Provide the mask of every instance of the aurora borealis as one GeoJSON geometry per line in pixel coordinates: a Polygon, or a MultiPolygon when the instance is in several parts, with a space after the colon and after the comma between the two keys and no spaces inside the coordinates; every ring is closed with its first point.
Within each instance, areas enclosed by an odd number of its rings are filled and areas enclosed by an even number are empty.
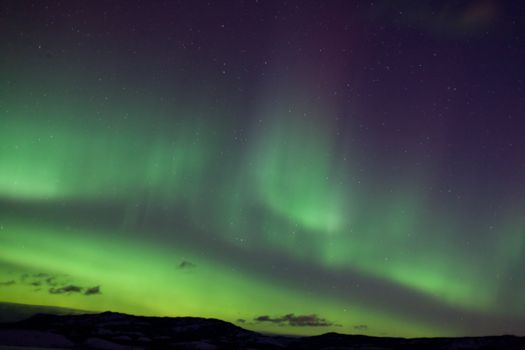
{"type": "Polygon", "coordinates": [[[250,1],[12,1],[1,1],[0,6],[0,301],[148,315],[216,317],[253,330],[287,334],[354,333],[395,336],[525,335],[525,75],[524,8],[520,1],[250,1]]]}

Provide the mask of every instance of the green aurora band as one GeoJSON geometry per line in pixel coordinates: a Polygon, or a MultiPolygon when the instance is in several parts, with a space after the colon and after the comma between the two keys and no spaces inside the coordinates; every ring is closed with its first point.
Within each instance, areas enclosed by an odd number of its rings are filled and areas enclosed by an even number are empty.
{"type": "MultiPolygon", "coordinates": [[[[10,74],[2,67],[0,99],[0,301],[59,306],[96,311],[109,310],[144,315],[217,317],[250,329],[285,334],[317,334],[330,331],[400,336],[457,336],[493,333],[521,333],[525,312],[524,282],[512,279],[523,264],[525,245],[525,202],[519,192],[485,189],[458,180],[452,187],[463,189],[464,199],[451,190],[438,192],[439,164],[417,165],[422,153],[382,156],[360,137],[359,112],[339,111],[334,92],[318,92],[313,69],[315,62],[294,68],[282,79],[270,74],[249,104],[241,98],[232,82],[223,80],[199,63],[187,72],[181,68],[164,80],[162,71],[154,71],[160,78],[148,80],[130,66],[117,64],[129,55],[117,50],[99,55],[87,49],[34,62],[31,55],[25,49],[6,51],[1,64],[10,63],[10,74]],[[298,315],[316,315],[329,321],[330,326],[306,327],[254,321],[260,315],[276,317],[291,313],[298,315]],[[102,294],[50,293],[49,286],[35,280],[38,275],[54,276],[63,285],[100,286],[102,294]],[[484,200],[491,198],[499,214],[488,217],[484,200]],[[406,165],[399,173],[389,172],[389,165],[396,160],[406,165]],[[338,118],[342,114],[348,115],[343,126],[338,118]],[[198,84],[209,75],[206,88],[198,84]]],[[[195,57],[179,54],[170,65],[188,67],[195,57]]],[[[267,69],[282,73],[278,68],[295,60],[287,56],[267,69]]],[[[476,176],[465,164],[466,174],[476,176]]]]}
{"type": "MultiPolygon", "coordinates": [[[[222,318],[233,321],[264,314],[278,315],[285,308],[297,314],[319,314],[333,322],[337,331],[353,332],[353,325],[371,324],[370,334],[395,334],[407,336],[460,335],[464,330],[430,321],[422,323],[407,316],[338,298],[327,300],[317,291],[303,290],[272,279],[272,273],[259,277],[249,269],[215,259],[213,243],[203,246],[187,244],[188,236],[179,237],[179,230],[199,229],[211,240],[225,242],[235,249],[250,252],[264,249],[288,256],[306,267],[312,264],[327,270],[349,267],[361,273],[383,279],[468,311],[482,312],[495,309],[498,283],[487,281],[487,272],[507,270],[519,256],[524,239],[514,233],[523,226],[518,214],[501,222],[503,241],[494,243],[494,263],[480,270],[478,257],[466,262],[456,250],[455,236],[442,234],[462,228],[453,224],[457,218],[445,212],[439,213],[442,219],[429,225],[437,214],[425,211],[428,204],[405,183],[386,195],[369,198],[366,190],[344,182],[355,176],[351,160],[334,164],[330,159],[335,148],[318,120],[302,123],[300,118],[267,118],[245,154],[239,155],[240,162],[222,159],[218,146],[227,142],[216,125],[208,125],[191,118],[177,118],[175,123],[161,116],[148,126],[141,124],[139,112],[125,112],[126,118],[108,122],[84,119],[74,106],[56,110],[53,101],[35,111],[12,104],[9,113],[2,116],[0,163],[4,165],[0,179],[0,195],[5,201],[1,215],[2,275],[10,279],[23,272],[50,273],[72,276],[74,283],[103,285],[103,294],[96,296],[69,295],[62,298],[21,284],[1,290],[3,301],[65,306],[91,310],[110,310],[151,315],[196,315],[222,318]],[[88,220],[70,216],[72,211],[59,209],[76,203],[95,208],[102,203],[115,203],[118,215],[107,222],[95,215],[88,220]],[[168,243],[156,243],[139,237],[151,235],[157,217],[149,212],[163,211],[162,217],[175,218],[163,239],[168,243]],[[186,271],[177,268],[181,260],[192,262],[197,268],[186,271]],[[50,205],[54,210],[38,209],[50,205]]],[[[266,331],[310,334],[312,330],[288,326],[249,324],[244,326],[266,331]]]]}

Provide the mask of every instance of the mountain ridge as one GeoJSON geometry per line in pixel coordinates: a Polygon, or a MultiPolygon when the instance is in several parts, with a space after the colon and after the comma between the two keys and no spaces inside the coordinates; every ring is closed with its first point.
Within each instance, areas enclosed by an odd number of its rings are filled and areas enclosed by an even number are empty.
{"type": "Polygon", "coordinates": [[[331,332],[315,336],[301,337],[284,336],[261,334],[215,318],[152,316],[135,316],[117,312],[108,311],[100,313],[61,315],[38,313],[22,321],[0,323],[0,346],[26,346],[59,349],[104,349],[108,350],[173,349],[320,349],[403,350],[419,349],[438,350],[466,349],[501,350],[525,350],[525,338],[511,335],[479,337],[441,338],[415,338],[377,337],[362,335],[350,335],[331,332]]]}
{"type": "Polygon", "coordinates": [[[24,320],[38,313],[62,315],[77,314],[83,314],[98,313],[95,311],[83,310],[57,306],[56,306],[25,304],[12,302],[0,302],[0,323],[13,322],[24,320]]]}

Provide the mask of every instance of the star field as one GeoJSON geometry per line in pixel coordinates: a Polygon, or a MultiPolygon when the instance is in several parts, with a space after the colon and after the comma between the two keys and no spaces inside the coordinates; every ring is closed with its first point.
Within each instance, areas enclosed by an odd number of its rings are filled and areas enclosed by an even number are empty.
{"type": "Polygon", "coordinates": [[[0,301],[148,315],[218,317],[252,330],[289,334],[318,334],[330,331],[395,336],[524,335],[525,313],[525,130],[523,7],[520,1],[379,1],[126,1],[77,3],[58,1],[3,1],[0,11],[0,301]]]}

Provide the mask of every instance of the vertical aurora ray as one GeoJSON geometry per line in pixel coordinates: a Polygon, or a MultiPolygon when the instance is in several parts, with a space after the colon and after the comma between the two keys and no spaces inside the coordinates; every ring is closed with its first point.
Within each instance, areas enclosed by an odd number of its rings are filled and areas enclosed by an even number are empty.
{"type": "Polygon", "coordinates": [[[343,212],[345,208],[345,193],[338,172],[337,165],[333,166],[329,159],[332,148],[328,143],[327,137],[319,131],[313,130],[315,126],[308,128],[303,125],[304,121],[298,119],[294,122],[289,119],[283,123],[276,124],[269,133],[261,135],[261,144],[257,146],[254,157],[258,161],[252,170],[257,194],[262,204],[278,215],[303,228],[328,233],[333,233],[342,229],[343,223],[343,212]],[[299,178],[296,174],[303,174],[299,178]]]}
{"type": "Polygon", "coordinates": [[[45,199],[106,196],[110,194],[117,198],[124,198],[140,193],[174,199],[184,195],[189,196],[196,191],[207,163],[213,137],[203,128],[190,118],[182,119],[173,126],[161,118],[146,127],[137,122],[138,116],[126,114],[124,119],[109,122],[97,120],[87,123],[71,108],[62,110],[49,106],[38,111],[26,112],[18,118],[8,121],[0,131],[4,144],[0,157],[0,161],[7,166],[2,171],[0,190],[3,195],[31,199],[45,199]],[[75,115],[79,120],[62,121],[75,115]]]}

